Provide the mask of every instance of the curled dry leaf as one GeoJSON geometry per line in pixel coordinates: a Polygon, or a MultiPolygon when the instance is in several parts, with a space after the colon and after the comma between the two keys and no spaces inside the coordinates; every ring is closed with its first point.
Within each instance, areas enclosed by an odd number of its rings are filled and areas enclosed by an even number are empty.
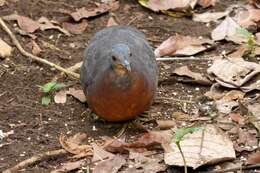
{"type": "Polygon", "coordinates": [[[13,20],[17,21],[18,24],[21,29],[22,30],[26,32],[27,33],[32,33],[36,31],[36,30],[40,28],[40,24],[38,22],[31,19],[27,17],[16,14],[10,14],[12,15],[4,16],[3,19],[8,21],[13,20]]]}
{"type": "Polygon", "coordinates": [[[117,1],[113,1],[110,3],[106,4],[102,4],[96,8],[92,10],[89,10],[84,7],[76,10],[77,11],[70,14],[72,18],[76,21],[80,21],[81,19],[86,18],[93,17],[107,12],[111,9],[116,7],[117,6],[119,2],[117,1]]]}
{"type": "Polygon", "coordinates": [[[125,158],[119,155],[117,155],[112,158],[101,162],[97,164],[94,168],[93,173],[117,173],[120,168],[124,165],[126,164],[126,162],[125,158]]]}
{"type": "MultiPolygon", "coordinates": [[[[185,135],[183,139],[180,143],[180,146],[183,152],[184,156],[186,160],[187,166],[191,167],[195,169],[200,166],[208,164],[212,164],[229,160],[235,159],[236,157],[232,142],[221,130],[216,127],[212,125],[207,125],[202,129],[190,134],[185,135]]],[[[184,166],[182,157],[180,152],[177,146],[173,140],[170,145],[171,147],[171,152],[165,153],[164,159],[165,163],[169,165],[184,166]]]]}
{"type": "Polygon", "coordinates": [[[32,53],[33,55],[37,55],[40,54],[41,50],[42,51],[38,44],[33,40],[31,40],[32,46],[32,53]]]}
{"type": "Polygon", "coordinates": [[[81,168],[83,165],[84,167],[84,165],[86,161],[83,159],[84,160],[80,160],[73,162],[67,162],[62,164],[59,168],[52,171],[49,173],[64,173],[68,172],[81,168]]]}
{"type": "Polygon", "coordinates": [[[77,155],[79,157],[83,157],[87,156],[92,155],[92,147],[88,145],[81,145],[82,142],[86,139],[87,135],[84,133],[78,133],[73,136],[68,138],[66,136],[62,135],[59,137],[59,141],[61,145],[64,149],[70,153],[77,155]]]}
{"type": "Polygon", "coordinates": [[[176,126],[176,122],[173,120],[156,120],[156,124],[157,123],[159,128],[163,130],[172,128],[176,126]]]}
{"type": "Polygon", "coordinates": [[[217,41],[225,39],[229,41],[232,41],[239,44],[248,40],[240,34],[237,33],[237,28],[241,28],[240,27],[231,17],[226,17],[225,20],[224,20],[212,31],[211,36],[213,40],[217,41]]]}
{"type": "Polygon", "coordinates": [[[185,77],[187,77],[180,80],[183,82],[194,83],[196,83],[204,85],[211,85],[212,83],[211,81],[202,75],[203,74],[193,72],[186,66],[182,66],[182,67],[175,69],[173,73],[174,74],[185,77]]]}
{"type": "Polygon", "coordinates": [[[220,85],[230,88],[237,88],[241,89],[245,92],[248,92],[254,90],[260,90],[260,85],[258,81],[260,70],[260,65],[256,63],[252,62],[245,61],[241,58],[233,58],[231,59],[227,59],[215,60],[212,66],[207,70],[208,74],[212,76],[220,85]],[[258,79],[252,81],[253,77],[254,78],[258,79]]]}
{"type": "Polygon", "coordinates": [[[45,30],[54,29],[58,30],[68,36],[70,36],[70,33],[66,30],[60,27],[61,26],[53,25],[58,23],[55,21],[51,21],[45,17],[41,17],[38,21],[40,25],[40,28],[43,32],[45,30]]]}
{"type": "Polygon", "coordinates": [[[165,41],[157,48],[156,48],[154,52],[157,57],[168,55],[186,55],[188,56],[193,55],[205,50],[209,49],[213,43],[213,41],[208,39],[201,39],[189,36],[175,35],[176,36],[172,36],[165,41]]]}
{"type": "Polygon", "coordinates": [[[79,23],[75,23],[65,22],[62,24],[63,28],[64,28],[68,31],[73,34],[80,34],[84,32],[88,25],[87,21],[85,20],[83,20],[79,23]]]}
{"type": "Polygon", "coordinates": [[[246,9],[248,10],[243,10],[238,12],[237,17],[237,21],[239,25],[243,27],[248,28],[255,26],[256,28],[260,26],[260,9],[246,9]]]}
{"type": "Polygon", "coordinates": [[[245,93],[242,92],[238,90],[232,90],[230,91],[224,95],[223,96],[221,99],[216,100],[215,105],[216,103],[216,107],[218,111],[219,112],[225,114],[230,114],[233,109],[234,108],[239,106],[238,100],[243,99],[243,98],[245,94],[245,93]]]}
{"type": "Polygon", "coordinates": [[[10,46],[0,38],[0,58],[7,58],[5,57],[11,56],[12,49],[11,46],[10,46]]]}
{"type": "Polygon", "coordinates": [[[217,20],[222,18],[228,15],[229,13],[229,11],[225,11],[227,12],[207,12],[200,14],[194,14],[192,19],[194,20],[192,21],[202,22],[207,23],[213,21],[217,21],[217,20]]]}
{"type": "Polygon", "coordinates": [[[86,102],[86,97],[83,91],[84,90],[77,90],[73,88],[68,88],[70,89],[66,92],[67,94],[72,96],[77,99],[81,102],[83,103],[86,102]]]}
{"type": "Polygon", "coordinates": [[[57,92],[54,97],[54,98],[55,103],[59,103],[58,104],[60,103],[62,104],[66,103],[67,98],[66,95],[66,91],[62,90],[58,92],[57,92]]]}

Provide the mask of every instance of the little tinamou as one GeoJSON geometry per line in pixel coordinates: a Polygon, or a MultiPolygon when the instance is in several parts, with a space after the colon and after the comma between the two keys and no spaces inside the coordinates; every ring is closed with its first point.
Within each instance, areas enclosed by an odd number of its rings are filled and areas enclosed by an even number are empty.
{"type": "Polygon", "coordinates": [[[115,122],[124,121],[132,119],[148,109],[151,104],[156,92],[157,86],[157,69],[156,60],[152,49],[141,32],[133,28],[125,26],[111,26],[113,27],[108,27],[96,33],[90,41],[88,48],[85,50],[83,64],[81,67],[80,78],[90,109],[99,116],[108,121],[115,122]]]}

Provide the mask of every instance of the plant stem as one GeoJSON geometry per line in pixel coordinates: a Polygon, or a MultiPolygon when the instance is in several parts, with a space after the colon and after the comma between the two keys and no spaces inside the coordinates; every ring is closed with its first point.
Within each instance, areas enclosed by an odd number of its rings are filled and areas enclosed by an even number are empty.
{"type": "Polygon", "coordinates": [[[187,165],[186,160],[182,151],[182,150],[180,146],[180,142],[177,142],[176,144],[181,154],[183,160],[184,166],[184,173],[188,173],[187,169],[187,165]]]}

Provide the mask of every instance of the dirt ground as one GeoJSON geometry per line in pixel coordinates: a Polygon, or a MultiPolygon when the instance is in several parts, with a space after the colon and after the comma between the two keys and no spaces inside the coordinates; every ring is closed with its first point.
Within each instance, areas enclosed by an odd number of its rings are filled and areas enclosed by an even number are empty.
{"type": "MultiPolygon", "coordinates": [[[[0,60],[0,129],[6,132],[14,129],[14,133],[0,143],[7,144],[0,148],[0,171],[12,166],[25,159],[30,157],[35,154],[60,148],[59,139],[59,134],[75,134],[78,132],[84,132],[89,135],[89,141],[99,138],[106,135],[111,136],[115,135],[122,124],[113,124],[97,119],[91,113],[87,106],[70,97],[65,104],[56,104],[53,102],[47,107],[42,106],[40,101],[42,95],[37,85],[42,85],[52,80],[59,72],[22,56],[18,50],[14,49],[12,57],[4,60],[0,60]]],[[[170,119],[173,113],[178,111],[191,113],[192,108],[196,107],[196,100],[209,90],[207,86],[184,84],[177,81],[171,74],[174,69],[183,65],[188,65],[192,70],[205,72],[211,61],[203,60],[201,61],[186,61],[158,62],[160,69],[159,85],[156,98],[151,108],[147,113],[150,119],[170,119]],[[190,103],[185,104],[185,100],[194,101],[190,103]]],[[[140,6],[135,0],[120,0],[120,9],[114,12],[114,13],[121,25],[127,25],[131,21],[130,25],[139,29],[145,34],[153,47],[157,46],[164,40],[176,33],[185,35],[209,37],[214,25],[207,26],[201,23],[193,22],[189,17],[175,18],[161,14],[157,14],[140,6]]],[[[92,35],[99,30],[105,27],[109,18],[109,14],[106,14],[88,19],[88,26],[86,30],[83,34],[68,37],[56,31],[50,30],[42,32],[36,32],[37,37],[36,41],[43,50],[40,56],[64,67],[69,67],[82,60],[83,51],[92,35]],[[55,50],[48,48],[44,48],[42,41],[49,42],[61,50],[55,50]]],[[[16,12],[21,15],[27,16],[33,19],[37,19],[43,16],[60,21],[66,20],[60,9],[76,9],[84,6],[89,7],[94,6],[93,1],[85,0],[77,1],[53,0],[22,0],[16,1],[12,0],[7,6],[0,7],[0,16],[8,15],[16,12]]],[[[23,172],[48,172],[61,163],[64,158],[59,156],[58,158],[38,163],[37,165],[26,168],[23,172]]],[[[230,44],[217,44],[213,50],[197,55],[200,57],[206,58],[213,55],[217,55],[224,50],[229,51],[235,46],[230,44]]],[[[226,0],[220,2],[215,7],[209,10],[215,11],[219,11],[223,10],[231,4],[235,4],[236,0],[226,0]]],[[[67,77],[62,77],[58,81],[67,84],[72,84],[74,88],[80,88],[80,83],[67,77]]],[[[29,50],[26,46],[30,41],[29,37],[24,36],[16,35],[22,46],[29,50]]],[[[9,37],[4,31],[0,29],[0,37],[14,47],[9,37]]],[[[128,129],[127,134],[136,133],[140,133],[138,130],[128,129]]],[[[9,27],[14,31],[15,22],[8,22],[9,27]]]]}

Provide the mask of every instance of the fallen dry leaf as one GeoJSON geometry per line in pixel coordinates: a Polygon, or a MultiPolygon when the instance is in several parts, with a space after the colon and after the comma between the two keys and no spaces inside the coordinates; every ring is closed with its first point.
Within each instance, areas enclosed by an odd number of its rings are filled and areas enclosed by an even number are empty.
{"type": "Polygon", "coordinates": [[[106,151],[101,147],[95,144],[92,145],[93,151],[93,155],[92,162],[103,161],[101,160],[113,159],[111,158],[115,157],[115,155],[111,153],[106,151]]]}
{"type": "Polygon", "coordinates": [[[188,67],[189,66],[181,66],[183,67],[176,68],[173,73],[174,74],[185,77],[186,78],[181,79],[182,82],[195,83],[201,84],[204,85],[211,85],[212,83],[212,82],[201,74],[199,73],[192,72],[188,67]]]}
{"type": "Polygon", "coordinates": [[[207,12],[200,14],[194,14],[192,20],[193,18],[193,21],[208,23],[209,22],[214,21],[214,22],[228,15],[230,13],[227,11],[225,12],[207,12]]]}
{"type": "Polygon", "coordinates": [[[159,57],[167,55],[171,56],[172,55],[193,55],[205,50],[209,49],[213,43],[213,41],[208,39],[201,39],[189,36],[175,35],[176,36],[172,36],[165,41],[157,48],[156,48],[154,52],[157,57],[159,57]]]}
{"type": "Polygon", "coordinates": [[[66,103],[67,99],[66,95],[66,91],[62,90],[58,92],[57,92],[54,97],[54,99],[55,103],[62,104],[66,103]]]}
{"type": "Polygon", "coordinates": [[[4,0],[0,0],[0,7],[4,5],[5,5],[6,1],[4,0]]]}
{"type": "Polygon", "coordinates": [[[67,162],[62,164],[59,168],[52,171],[50,172],[53,173],[64,173],[72,171],[80,168],[83,167],[86,161],[84,158],[83,160],[79,160],[74,162],[67,162]]]}
{"type": "Polygon", "coordinates": [[[0,38],[0,58],[7,58],[5,57],[11,56],[12,49],[11,46],[10,46],[0,38]]]}
{"type": "Polygon", "coordinates": [[[198,0],[198,2],[197,3],[204,8],[205,8],[212,6],[216,6],[214,5],[220,0],[198,0]]]}
{"type": "Polygon", "coordinates": [[[147,4],[147,7],[154,11],[167,10],[171,9],[174,10],[186,10],[190,8],[193,9],[195,6],[197,2],[197,0],[162,0],[149,0],[147,4]]]}
{"type": "Polygon", "coordinates": [[[225,39],[229,41],[232,41],[239,44],[247,41],[247,39],[240,34],[237,33],[237,28],[241,28],[240,27],[231,17],[226,17],[225,20],[224,20],[212,31],[211,36],[213,40],[217,41],[225,39]]]}
{"type": "Polygon", "coordinates": [[[176,122],[173,120],[156,120],[156,124],[157,123],[159,128],[163,130],[172,128],[176,126],[176,122]]]}
{"type": "Polygon", "coordinates": [[[40,29],[43,31],[47,30],[52,29],[58,30],[68,36],[70,36],[70,33],[66,30],[57,25],[53,25],[57,23],[56,21],[51,21],[45,17],[41,17],[38,21],[40,25],[40,29]]]}
{"type": "Polygon", "coordinates": [[[257,134],[258,134],[256,130],[247,130],[239,128],[238,131],[238,138],[236,142],[234,143],[234,147],[236,151],[240,152],[245,151],[253,151],[257,149],[258,147],[258,143],[257,134]]]}
{"type": "MultiPolygon", "coordinates": [[[[138,170],[141,170],[142,172],[143,173],[155,173],[163,171],[168,167],[163,163],[162,164],[163,158],[163,154],[158,154],[155,152],[148,151],[142,152],[129,151],[129,157],[130,161],[128,161],[128,164],[134,166],[132,167],[136,169],[131,171],[135,171],[134,173],[138,170]]],[[[121,172],[128,172],[132,169],[127,169],[123,171],[121,172]]]]}
{"type": "Polygon", "coordinates": [[[27,33],[32,33],[36,31],[36,30],[40,28],[40,24],[38,22],[31,19],[27,17],[16,14],[10,14],[12,15],[4,16],[3,19],[8,21],[13,20],[17,21],[18,24],[21,29],[22,30],[27,33]]]}
{"type": "Polygon", "coordinates": [[[250,4],[254,5],[256,8],[260,8],[260,1],[258,0],[248,0],[250,4]]]}
{"type": "Polygon", "coordinates": [[[259,102],[257,103],[249,104],[247,108],[248,108],[249,114],[249,120],[256,128],[256,129],[260,130],[260,104],[259,102]]]}
{"type": "Polygon", "coordinates": [[[82,34],[85,30],[87,28],[88,24],[86,20],[83,20],[79,23],[75,23],[65,22],[62,24],[63,28],[64,28],[68,31],[73,34],[82,34]]]}
{"type": "Polygon", "coordinates": [[[112,158],[101,162],[97,164],[94,168],[93,173],[117,173],[120,168],[124,165],[126,164],[126,162],[125,158],[119,155],[117,155],[112,158]]]}
{"type": "Polygon", "coordinates": [[[93,10],[89,10],[84,7],[76,10],[77,11],[70,14],[72,18],[76,21],[80,21],[81,19],[86,18],[93,17],[107,12],[111,9],[118,5],[119,2],[117,1],[112,1],[111,3],[107,4],[102,4],[93,10]]]}
{"type": "Polygon", "coordinates": [[[79,157],[83,157],[87,156],[92,155],[92,151],[91,153],[92,147],[89,145],[81,145],[82,142],[86,139],[87,135],[84,133],[78,133],[73,136],[68,138],[66,136],[62,135],[59,137],[59,141],[63,148],[70,153],[77,155],[79,157]]]}
{"type": "Polygon", "coordinates": [[[248,10],[243,10],[239,11],[236,17],[237,21],[238,24],[243,27],[246,28],[254,27],[255,26],[256,28],[260,26],[260,9],[246,9],[248,10]]]}
{"type": "Polygon", "coordinates": [[[224,95],[225,94],[224,91],[223,87],[219,84],[218,83],[214,83],[211,87],[209,92],[208,90],[204,95],[211,99],[216,100],[217,100],[221,99],[224,95]]]}
{"type": "Polygon", "coordinates": [[[77,90],[73,88],[69,88],[69,90],[65,93],[68,95],[70,95],[77,99],[81,102],[83,103],[86,102],[86,97],[83,91],[84,90],[77,90]]]}
{"type": "MultiPolygon", "coordinates": [[[[235,152],[232,141],[219,129],[212,125],[206,125],[204,128],[191,134],[186,134],[180,143],[180,145],[186,160],[187,166],[192,167],[194,170],[200,166],[208,164],[212,164],[229,160],[232,160],[236,158],[235,152]]],[[[169,165],[184,166],[181,154],[179,150],[174,141],[172,141],[170,145],[172,150],[171,152],[166,152],[164,158],[165,163],[169,165]]]]}
{"type": "Polygon", "coordinates": [[[109,18],[107,23],[107,27],[114,26],[118,25],[118,24],[115,20],[113,16],[109,16],[111,17],[109,18]]]}
{"type": "Polygon", "coordinates": [[[260,162],[260,151],[256,151],[258,152],[249,155],[248,157],[247,164],[259,164],[260,162]]]}
{"type": "Polygon", "coordinates": [[[225,59],[217,60],[214,61],[212,66],[207,70],[208,74],[212,76],[220,85],[230,88],[238,88],[244,91],[244,92],[248,92],[254,90],[260,90],[260,84],[255,79],[254,83],[250,83],[252,79],[257,77],[260,72],[260,65],[256,63],[252,62],[245,61],[241,58],[233,58],[229,59],[225,59]]]}
{"type": "Polygon", "coordinates": [[[232,121],[237,122],[239,124],[244,124],[245,123],[245,119],[239,114],[235,113],[230,113],[229,116],[230,117],[232,121]]]}
{"type": "Polygon", "coordinates": [[[32,53],[33,55],[37,55],[40,54],[41,50],[42,51],[38,44],[33,40],[31,40],[32,46],[32,53]]]}

